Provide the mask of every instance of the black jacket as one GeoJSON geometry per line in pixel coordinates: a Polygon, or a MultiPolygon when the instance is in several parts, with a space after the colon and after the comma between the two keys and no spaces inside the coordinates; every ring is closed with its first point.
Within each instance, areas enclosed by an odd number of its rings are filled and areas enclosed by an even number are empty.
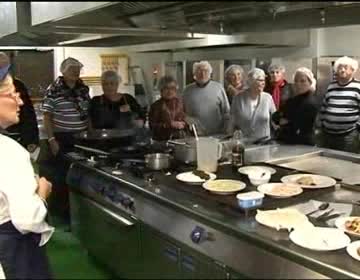
{"type": "Polygon", "coordinates": [[[23,102],[23,106],[20,107],[19,123],[11,126],[7,128],[5,134],[11,137],[17,141],[26,148],[30,144],[39,144],[39,132],[37,120],[35,111],[27,89],[25,85],[20,79],[14,78],[13,81],[16,91],[20,93],[20,96],[23,102]]]}

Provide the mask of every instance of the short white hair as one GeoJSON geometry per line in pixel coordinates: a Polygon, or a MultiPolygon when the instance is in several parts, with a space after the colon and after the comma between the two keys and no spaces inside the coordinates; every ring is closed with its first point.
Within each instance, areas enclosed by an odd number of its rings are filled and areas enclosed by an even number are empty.
{"type": "Polygon", "coordinates": [[[103,72],[101,77],[101,81],[112,81],[120,83],[122,82],[122,79],[120,75],[116,72],[112,70],[106,70],[108,71],[103,72]]]}
{"type": "Polygon", "coordinates": [[[80,68],[80,70],[83,66],[83,64],[81,62],[74,58],[70,57],[69,57],[62,61],[62,62],[60,66],[60,71],[63,75],[70,67],[75,66],[80,68]]]}
{"type": "Polygon", "coordinates": [[[280,64],[271,64],[268,68],[268,73],[273,72],[271,71],[275,71],[277,70],[283,73],[285,73],[286,69],[284,65],[280,64]]]}
{"type": "Polygon", "coordinates": [[[225,71],[224,76],[225,74],[225,79],[228,80],[230,75],[236,71],[239,71],[241,76],[242,80],[244,80],[244,74],[245,72],[243,68],[239,65],[238,65],[233,64],[228,67],[227,68],[225,71]]]}
{"type": "Polygon", "coordinates": [[[354,72],[356,72],[358,68],[358,61],[351,58],[347,56],[344,56],[337,59],[334,64],[334,71],[337,72],[339,65],[350,65],[354,72]]]}
{"type": "Polygon", "coordinates": [[[297,69],[296,70],[294,76],[294,81],[295,83],[295,78],[297,74],[302,74],[306,75],[306,76],[309,80],[311,85],[310,90],[313,92],[315,92],[316,88],[316,80],[312,71],[309,69],[305,67],[301,67],[297,69]]]}
{"type": "Polygon", "coordinates": [[[211,64],[207,61],[201,61],[199,62],[195,62],[193,65],[193,74],[195,74],[200,67],[202,67],[206,68],[209,72],[209,74],[212,74],[213,69],[212,68],[211,64]]]}
{"type": "Polygon", "coordinates": [[[248,84],[251,85],[255,80],[260,79],[265,79],[266,76],[264,71],[262,69],[258,68],[253,68],[248,74],[248,84]]]}

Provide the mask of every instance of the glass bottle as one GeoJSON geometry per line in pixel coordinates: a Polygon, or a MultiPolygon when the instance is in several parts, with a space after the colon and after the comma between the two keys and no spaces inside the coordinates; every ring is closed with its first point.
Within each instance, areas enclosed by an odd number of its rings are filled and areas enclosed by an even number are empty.
{"type": "Polygon", "coordinates": [[[232,166],[233,170],[237,171],[238,169],[239,168],[245,164],[245,157],[244,159],[245,152],[245,148],[242,142],[242,134],[240,130],[236,130],[233,135],[233,140],[232,138],[233,143],[232,152],[232,166]]]}

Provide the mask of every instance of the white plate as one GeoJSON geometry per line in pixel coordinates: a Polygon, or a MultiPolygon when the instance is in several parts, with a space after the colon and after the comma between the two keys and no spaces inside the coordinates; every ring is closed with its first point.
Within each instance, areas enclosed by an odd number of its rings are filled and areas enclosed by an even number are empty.
{"type": "Polygon", "coordinates": [[[287,229],[289,231],[298,227],[302,227],[309,226],[313,227],[312,223],[308,220],[307,216],[302,213],[298,210],[293,208],[289,208],[285,209],[280,209],[263,211],[258,209],[256,214],[255,219],[260,224],[273,228],[277,230],[283,229],[287,229]]]}
{"type": "Polygon", "coordinates": [[[220,179],[218,180],[210,180],[204,183],[203,187],[207,190],[214,193],[224,195],[232,194],[238,192],[242,190],[247,186],[244,182],[236,180],[224,180],[220,179]]]}
{"type": "Polygon", "coordinates": [[[325,176],[314,174],[295,174],[291,175],[285,176],[281,178],[281,181],[285,183],[291,183],[296,184],[304,188],[314,189],[331,187],[335,185],[337,183],[336,182],[333,178],[325,176]],[[303,176],[308,176],[312,178],[316,185],[315,186],[311,185],[307,185],[299,184],[296,181],[302,177],[305,177],[303,176]]]}
{"type": "Polygon", "coordinates": [[[360,261],[360,256],[357,252],[357,249],[360,248],[360,240],[356,240],[358,241],[355,241],[349,244],[346,249],[347,253],[352,257],[357,260],[360,261]]]}
{"type": "MultiPolygon", "coordinates": [[[[192,171],[188,171],[190,172],[186,172],[178,174],[176,177],[177,180],[190,184],[201,184],[205,182],[206,180],[199,177],[192,173],[192,171]]],[[[210,177],[209,181],[210,180],[212,180],[216,179],[216,175],[215,174],[206,172],[210,177]]]]}
{"type": "Polygon", "coordinates": [[[302,188],[298,185],[294,184],[276,183],[266,183],[268,184],[263,184],[258,187],[258,191],[266,195],[271,196],[277,198],[286,198],[298,195],[302,193],[303,192],[302,188]],[[277,192],[278,189],[281,188],[285,191],[281,192],[277,192]]]}
{"type": "Polygon", "coordinates": [[[341,230],[336,228],[320,227],[297,227],[294,231],[290,233],[289,237],[292,242],[299,246],[309,249],[319,251],[327,251],[338,250],[347,247],[351,241],[349,237],[341,230]]]}
{"type": "Polygon", "coordinates": [[[245,167],[240,167],[238,170],[238,172],[242,174],[247,175],[250,173],[256,172],[257,173],[263,173],[264,171],[268,171],[272,174],[275,174],[276,172],[276,170],[270,167],[264,166],[243,166],[245,167]]]}
{"type": "Polygon", "coordinates": [[[346,229],[345,224],[346,221],[351,221],[356,218],[360,219],[360,217],[352,216],[348,217],[341,217],[335,220],[335,226],[340,229],[346,232],[347,233],[351,234],[351,235],[360,237],[360,233],[357,233],[353,231],[346,229]]]}

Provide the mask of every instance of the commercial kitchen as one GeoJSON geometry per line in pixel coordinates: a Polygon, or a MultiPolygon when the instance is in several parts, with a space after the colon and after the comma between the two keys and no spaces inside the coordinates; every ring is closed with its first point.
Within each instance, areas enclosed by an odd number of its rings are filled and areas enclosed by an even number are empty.
{"type": "MultiPolygon", "coordinates": [[[[52,151],[51,143],[56,137],[48,134],[46,126],[47,87],[64,73],[64,61],[70,57],[81,63],[80,78],[89,89],[91,99],[103,96],[103,73],[113,70],[121,77],[117,91],[132,96],[144,111],[144,122],[140,128],[106,129],[86,129],[77,135],[74,149],[65,153],[66,173],[63,177],[68,189],[70,229],[59,228],[50,208],[47,221],[56,228],[54,236],[61,231],[67,237],[54,247],[53,238],[46,244],[54,278],[185,279],[231,279],[252,278],[299,279],[360,278],[360,164],[360,152],[324,147],[318,139],[321,127],[313,128],[314,140],[312,144],[285,143],[273,137],[247,137],[242,133],[200,133],[200,125],[191,123],[187,136],[155,140],[149,120],[149,111],[152,104],[162,98],[162,77],[170,75],[177,86],[177,94],[180,98],[194,79],[196,66],[211,64],[211,80],[227,88],[226,71],[230,65],[239,65],[250,79],[260,80],[249,73],[266,73],[266,82],[272,65],[283,65],[285,79],[292,84],[299,69],[307,68],[316,82],[316,99],[321,105],[330,84],[336,84],[337,67],[348,69],[337,60],[345,56],[348,61],[360,62],[360,2],[342,2],[168,1],[164,2],[0,2],[0,50],[9,56],[12,74],[27,85],[36,114],[39,133],[38,148],[31,153],[35,170],[43,170],[49,177],[61,171],[49,163],[52,151]],[[91,268],[81,276],[76,265],[80,258],[70,262],[73,251],[65,242],[69,236],[80,245],[75,248],[85,253],[82,257],[91,259],[91,264],[107,272],[101,275],[93,274],[91,268]],[[234,166],[234,141],[240,142],[243,149],[241,162],[234,166]],[[216,164],[211,170],[201,168],[206,160],[216,164]],[[66,273],[62,274],[56,262],[62,262],[66,273]],[[55,247],[63,253],[62,260],[56,257],[55,247]]],[[[360,79],[360,71],[353,68],[355,82],[360,79]]],[[[337,141],[328,136],[328,142],[337,141]]]]}

